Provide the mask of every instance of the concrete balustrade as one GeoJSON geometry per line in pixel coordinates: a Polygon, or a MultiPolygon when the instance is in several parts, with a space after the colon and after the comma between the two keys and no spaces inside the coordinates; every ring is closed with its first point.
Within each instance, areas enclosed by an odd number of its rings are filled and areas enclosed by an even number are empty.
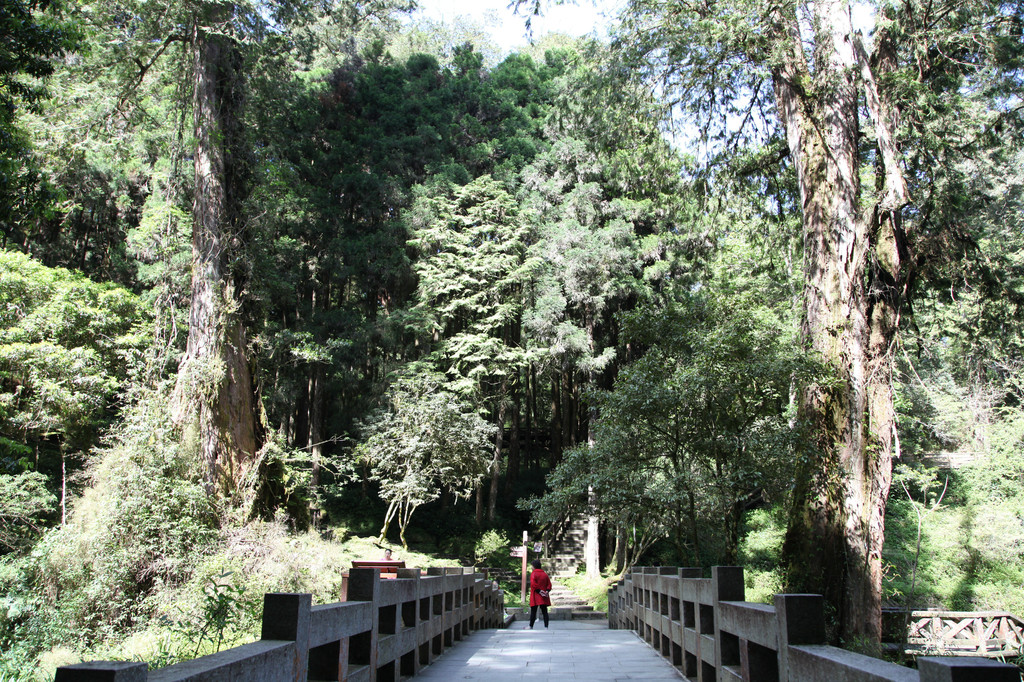
{"type": "Polygon", "coordinates": [[[609,626],[614,629],[633,629],[693,682],[726,682],[736,680],[747,682],[982,682],[1021,682],[1018,667],[981,658],[954,657],[920,657],[918,671],[825,644],[824,600],[820,595],[794,594],[775,595],[774,605],[745,602],[743,571],[740,567],[714,567],[710,579],[701,578],[701,569],[666,567],[635,568],[609,591],[609,626]]]}
{"type": "Polygon", "coordinates": [[[310,594],[265,594],[261,637],[260,641],[149,672],[146,663],[92,662],[58,668],[54,682],[267,682],[327,680],[362,682],[391,682],[411,676],[473,630],[504,626],[503,594],[497,585],[472,569],[454,568],[429,568],[424,576],[419,569],[399,569],[397,579],[382,580],[378,568],[352,569],[343,586],[342,602],[314,606],[310,594]]]}

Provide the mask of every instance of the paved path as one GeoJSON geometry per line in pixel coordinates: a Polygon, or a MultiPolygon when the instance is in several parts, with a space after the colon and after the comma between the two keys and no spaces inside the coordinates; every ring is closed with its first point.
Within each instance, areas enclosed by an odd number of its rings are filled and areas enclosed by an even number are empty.
{"type": "Polygon", "coordinates": [[[683,677],[631,630],[609,630],[606,623],[591,623],[571,621],[552,621],[546,630],[539,621],[532,631],[525,622],[517,621],[505,630],[479,630],[459,642],[413,678],[417,682],[453,682],[463,680],[478,680],[492,682],[510,682],[524,680],[587,680],[597,682],[612,682],[620,680],[636,680],[678,682],[683,677]]]}

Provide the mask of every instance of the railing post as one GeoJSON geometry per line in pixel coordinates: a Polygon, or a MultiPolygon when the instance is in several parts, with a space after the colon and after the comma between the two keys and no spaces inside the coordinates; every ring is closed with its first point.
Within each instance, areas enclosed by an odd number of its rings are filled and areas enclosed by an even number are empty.
{"type": "Polygon", "coordinates": [[[1020,671],[1016,666],[988,659],[965,657],[918,657],[918,665],[921,682],[1020,682],[1020,671]]]}
{"type": "Polygon", "coordinates": [[[824,599],[822,595],[809,594],[776,594],[774,600],[776,619],[778,631],[778,651],[780,679],[784,681],[792,679],[789,663],[789,645],[824,644],[825,638],[824,599]]]}
{"type": "Polygon", "coordinates": [[[380,606],[380,568],[352,568],[349,572],[347,595],[347,601],[360,601],[371,602],[371,625],[369,637],[357,637],[349,640],[350,652],[361,661],[365,661],[371,672],[371,679],[375,679],[378,662],[378,649],[380,606]]]}
{"type": "Polygon", "coordinates": [[[293,666],[293,680],[300,682],[307,681],[310,633],[310,617],[312,605],[312,594],[276,593],[267,593],[264,597],[264,606],[261,633],[261,640],[277,640],[292,641],[296,644],[293,666]]]}
{"type": "Polygon", "coordinates": [[[55,682],[146,682],[148,677],[148,665],[143,662],[127,662],[95,661],[65,666],[56,669],[55,682]]]}
{"type": "Polygon", "coordinates": [[[740,652],[736,641],[735,651],[730,649],[731,645],[723,648],[723,640],[721,630],[720,603],[724,601],[743,601],[745,596],[745,588],[742,567],[728,566],[717,566],[712,568],[713,623],[715,668],[720,672],[724,664],[738,664],[740,659],[740,652]]]}

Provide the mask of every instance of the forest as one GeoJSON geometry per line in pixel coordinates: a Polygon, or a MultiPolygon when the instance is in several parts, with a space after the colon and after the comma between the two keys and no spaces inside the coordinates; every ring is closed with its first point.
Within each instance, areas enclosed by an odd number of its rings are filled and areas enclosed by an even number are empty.
{"type": "MultiPolygon", "coordinates": [[[[1024,611],[1024,3],[1019,0],[718,0],[629,0],[606,39],[548,34],[508,54],[472,19],[445,23],[416,16],[416,0],[0,0],[0,680],[51,680],[55,666],[98,658],[138,659],[162,666],[254,637],[263,591],[304,591],[329,601],[348,562],[392,548],[411,562],[499,565],[525,528],[539,536],[585,518],[587,579],[606,583],[633,565],[743,565],[752,601],[783,591],[823,593],[833,642],[877,653],[883,607],[1024,611]]],[[[538,0],[515,0],[522,21],[549,7],[538,0]]]]}

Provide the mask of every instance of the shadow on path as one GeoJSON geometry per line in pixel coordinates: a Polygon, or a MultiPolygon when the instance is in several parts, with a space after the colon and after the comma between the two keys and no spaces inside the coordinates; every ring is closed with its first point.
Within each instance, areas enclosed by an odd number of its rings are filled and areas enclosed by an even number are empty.
{"type": "Polygon", "coordinates": [[[589,680],[597,682],[613,682],[619,680],[639,680],[677,682],[683,678],[671,665],[630,630],[608,630],[606,622],[594,623],[553,620],[546,630],[541,621],[531,630],[526,622],[518,621],[505,630],[483,630],[473,633],[420,672],[414,679],[418,681],[445,682],[460,680],[485,680],[489,682],[509,682],[521,680],[589,680]]]}

